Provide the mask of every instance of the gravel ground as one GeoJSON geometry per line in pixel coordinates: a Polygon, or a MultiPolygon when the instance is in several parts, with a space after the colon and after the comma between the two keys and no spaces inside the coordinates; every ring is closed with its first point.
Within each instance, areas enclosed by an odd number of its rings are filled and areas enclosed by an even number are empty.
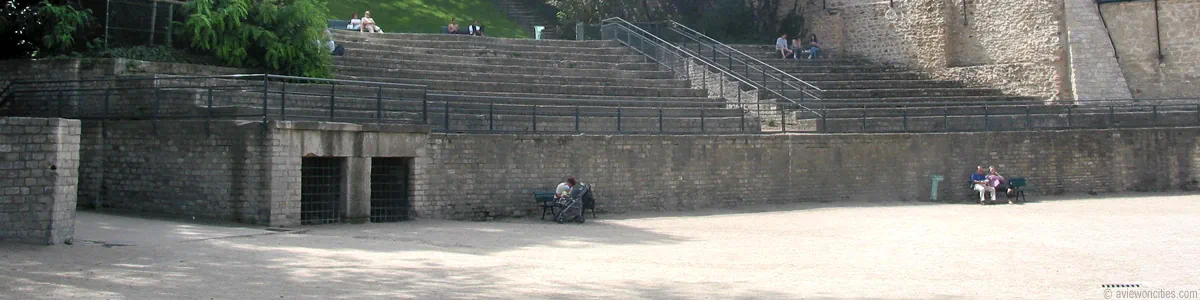
{"type": "Polygon", "coordinates": [[[299,232],[279,233],[256,227],[149,219],[84,212],[78,214],[75,245],[39,246],[0,244],[0,299],[324,299],[405,298],[438,299],[525,298],[814,299],[1104,299],[1102,284],[1139,284],[1148,289],[1200,290],[1200,195],[1126,194],[1105,197],[991,206],[878,203],[854,205],[804,204],[674,213],[604,215],[583,225],[561,225],[533,220],[478,222],[427,220],[400,223],[301,227],[299,232]]]}

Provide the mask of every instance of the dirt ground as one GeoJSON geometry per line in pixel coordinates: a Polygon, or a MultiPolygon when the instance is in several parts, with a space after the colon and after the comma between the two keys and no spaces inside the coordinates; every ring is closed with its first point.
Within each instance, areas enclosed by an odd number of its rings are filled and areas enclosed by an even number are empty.
{"type": "Polygon", "coordinates": [[[406,298],[437,299],[540,298],[545,299],[634,298],[679,299],[1105,299],[1103,284],[1138,284],[1148,289],[1200,290],[1200,195],[1127,194],[1088,199],[1048,199],[1023,205],[952,205],[885,203],[852,205],[804,204],[690,212],[603,215],[582,225],[562,225],[531,219],[478,222],[429,220],[384,224],[311,226],[289,233],[270,232],[260,227],[139,218],[87,212],[79,212],[74,245],[44,246],[0,244],[0,299],[329,299],[406,298]]]}

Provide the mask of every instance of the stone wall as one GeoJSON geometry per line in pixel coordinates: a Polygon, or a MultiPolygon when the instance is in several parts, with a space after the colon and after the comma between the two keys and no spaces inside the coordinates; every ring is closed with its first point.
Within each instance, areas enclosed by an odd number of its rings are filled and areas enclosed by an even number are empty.
{"type": "Polygon", "coordinates": [[[1154,10],[1155,1],[1139,1],[1102,4],[1101,8],[1116,47],[1122,72],[1135,98],[1148,99],[1157,98],[1200,97],[1200,34],[1200,0],[1159,0],[1157,26],[1154,10]],[[1160,32],[1163,58],[1159,61],[1158,37],[1155,33],[1156,25],[1160,32]]]}
{"type": "MultiPolygon", "coordinates": [[[[113,121],[102,123],[90,122],[85,125],[82,140],[79,196],[84,206],[170,214],[179,216],[269,225],[297,225],[300,221],[300,170],[302,157],[344,157],[351,161],[347,166],[359,166],[348,174],[369,174],[369,157],[413,157],[424,144],[424,140],[411,141],[413,129],[403,126],[375,126],[319,122],[269,122],[266,127],[260,122],[219,120],[210,122],[200,121],[113,121]]],[[[346,203],[369,201],[369,189],[363,195],[361,186],[370,182],[347,182],[348,195],[346,203]]],[[[348,220],[364,218],[369,211],[346,208],[343,212],[348,220]]]]}
{"type": "Polygon", "coordinates": [[[1129,88],[1121,71],[1112,42],[1109,38],[1107,29],[1100,15],[1100,11],[1095,0],[1064,0],[1070,53],[1071,85],[1076,100],[1132,99],[1129,88]]]}
{"type": "Polygon", "coordinates": [[[0,241],[10,241],[45,244],[57,244],[71,241],[73,236],[76,200],[76,188],[79,164],[80,123],[76,120],[29,118],[0,118],[0,241]]]}
{"type": "Polygon", "coordinates": [[[1026,177],[1044,193],[1194,190],[1200,187],[1200,128],[1082,131],[926,134],[768,135],[690,136],[575,136],[431,134],[425,156],[416,158],[415,201],[417,214],[426,218],[472,219],[533,213],[532,191],[551,189],[568,175],[594,185],[600,211],[686,210],[699,208],[771,203],[845,201],[926,200],[930,196],[931,175],[943,175],[947,179],[939,187],[939,199],[960,201],[970,198],[965,182],[976,165],[997,165],[1004,175],[1026,177]],[[450,188],[465,185],[468,189],[450,188]]]}
{"type": "Polygon", "coordinates": [[[1063,39],[1063,7],[1061,2],[1050,0],[986,1],[967,1],[965,12],[961,1],[945,0],[897,0],[893,1],[861,0],[827,0],[824,10],[820,1],[810,0],[803,10],[807,27],[831,48],[840,49],[840,55],[859,56],[879,63],[900,64],[931,73],[934,77],[963,81],[981,86],[998,87],[1012,94],[1036,96],[1050,100],[1070,98],[1069,85],[1062,84],[1069,76],[1063,39]]]}

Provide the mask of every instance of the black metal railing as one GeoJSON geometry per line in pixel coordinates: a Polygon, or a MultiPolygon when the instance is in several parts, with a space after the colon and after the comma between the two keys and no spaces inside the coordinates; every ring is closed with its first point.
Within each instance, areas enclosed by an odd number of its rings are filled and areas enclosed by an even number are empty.
{"type": "Polygon", "coordinates": [[[775,67],[739,50],[701,33],[675,21],[656,24],[653,27],[659,36],[667,40],[676,41],[686,49],[692,51],[722,67],[734,72],[739,72],[754,80],[763,88],[779,90],[778,94],[785,95],[794,95],[795,101],[802,102],[821,99],[820,93],[822,89],[789,73],[775,67]]]}
{"type": "Polygon", "coordinates": [[[820,116],[818,112],[808,108],[803,104],[776,90],[766,89],[756,84],[746,76],[721,67],[654,35],[638,26],[619,18],[608,18],[602,26],[602,35],[604,39],[616,40],[631,48],[648,59],[658,63],[674,73],[679,77],[694,82],[702,82],[702,86],[714,93],[714,88],[710,86],[708,77],[710,73],[716,77],[717,83],[716,92],[727,100],[732,100],[726,95],[725,86],[731,79],[736,85],[737,97],[741,98],[741,89],[746,88],[753,88],[761,93],[755,93],[756,98],[764,95],[777,97],[781,104],[778,108],[784,107],[816,116],[820,116]],[[693,64],[698,66],[693,69],[693,64]]]}
{"type": "MultiPolygon", "coordinates": [[[[388,124],[427,124],[434,132],[503,133],[691,134],[820,132],[833,133],[894,133],[1028,131],[1047,130],[1200,126],[1200,98],[1079,101],[1071,106],[1038,102],[941,102],[823,101],[807,103],[816,114],[794,113],[802,109],[787,103],[760,101],[754,97],[665,100],[621,100],[584,96],[566,96],[555,98],[513,97],[430,93],[424,85],[398,84],[254,74],[221,76],[165,76],[65,81],[14,81],[1,92],[9,100],[4,114],[40,117],[59,117],[89,120],[153,120],[156,132],[161,120],[301,120],[388,124]]],[[[623,37],[625,42],[639,43],[623,37]]]]}
{"type": "Polygon", "coordinates": [[[0,108],[3,108],[7,102],[8,102],[11,95],[10,90],[11,92],[12,84],[13,83],[5,81],[7,82],[3,82],[3,86],[4,86],[2,90],[0,90],[0,108]]]}

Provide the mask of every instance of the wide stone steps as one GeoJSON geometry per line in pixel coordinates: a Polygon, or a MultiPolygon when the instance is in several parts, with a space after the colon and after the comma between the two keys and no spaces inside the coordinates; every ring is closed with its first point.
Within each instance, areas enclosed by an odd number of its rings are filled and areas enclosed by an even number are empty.
{"type": "Polygon", "coordinates": [[[704,97],[637,97],[635,98],[623,96],[601,95],[571,95],[564,97],[560,95],[529,93],[482,92],[457,91],[445,90],[430,90],[430,99],[434,99],[440,95],[470,96],[471,97],[458,97],[463,99],[470,98],[503,98],[514,99],[537,98],[569,99],[574,100],[607,100],[610,102],[632,100],[659,103],[671,103],[670,105],[686,104],[690,102],[707,103],[726,103],[725,99],[704,97]]]}
{"type": "Polygon", "coordinates": [[[960,82],[944,80],[859,80],[857,81],[808,81],[809,83],[828,90],[851,89],[886,89],[909,88],[960,88],[966,86],[960,82]]]}
{"type": "Polygon", "coordinates": [[[392,53],[381,51],[360,49],[346,53],[345,57],[376,59],[411,60],[430,62],[463,63],[472,64],[484,64],[496,66],[520,66],[562,68],[608,69],[651,70],[657,69],[658,65],[653,63],[641,62],[616,63],[578,60],[556,60],[533,58],[489,57],[463,57],[429,54],[397,53],[392,53]]]}
{"type": "MultiPolygon", "coordinates": [[[[877,99],[884,101],[888,98],[942,97],[981,96],[1004,96],[1000,90],[988,88],[904,88],[882,89],[867,89],[826,89],[818,93],[822,99],[860,99],[864,98],[877,99]]],[[[802,92],[794,90],[786,90],[783,95],[795,98],[800,96],[802,92]]]]}
{"type": "Polygon", "coordinates": [[[449,62],[430,62],[415,60],[391,60],[350,57],[335,57],[334,66],[368,67],[382,70],[395,69],[411,69],[448,71],[468,73],[493,74],[515,74],[573,76],[634,78],[651,79],[656,78],[665,79],[674,76],[671,72],[656,69],[654,64],[622,64],[626,69],[596,69],[553,67],[525,66],[499,66],[495,65],[449,62]]]}
{"type": "MultiPolygon", "coordinates": [[[[394,33],[363,33],[352,31],[333,31],[334,37],[338,42],[347,41],[360,41],[367,40],[374,44],[381,41],[438,42],[457,42],[462,45],[470,44],[482,47],[510,46],[548,48],[591,48],[595,49],[602,48],[618,47],[621,43],[611,40],[537,40],[522,38],[510,38],[482,37],[458,34],[394,33]]],[[[465,30],[469,24],[460,24],[461,29],[465,30]]],[[[624,51],[631,51],[627,49],[620,49],[624,51]]]]}
{"type": "Polygon", "coordinates": [[[399,83],[418,84],[423,80],[446,80],[459,81],[463,84],[471,84],[475,82],[497,82],[516,83],[578,85],[613,86],[672,88],[686,88],[690,86],[689,82],[676,79],[636,79],[601,77],[561,76],[521,75],[511,75],[497,76],[489,74],[464,73],[444,71],[422,70],[392,70],[381,72],[367,68],[347,68],[338,69],[348,72],[340,72],[337,78],[355,80],[399,83]]]}
{"type": "Polygon", "coordinates": [[[600,41],[600,43],[586,44],[591,41],[578,42],[584,44],[568,44],[558,43],[566,40],[543,40],[517,39],[506,39],[460,35],[425,34],[433,36],[443,36],[450,37],[446,40],[418,40],[389,37],[387,33],[365,36],[353,31],[350,35],[343,34],[336,37],[337,41],[368,43],[396,46],[426,48],[465,49],[497,49],[509,51],[548,52],[573,53],[579,55],[614,55],[629,54],[631,50],[627,48],[613,46],[611,41],[600,41]],[[497,42],[486,43],[487,38],[497,42]]]}
{"type": "MultiPolygon", "coordinates": [[[[531,93],[550,94],[579,95],[602,95],[635,97],[639,96],[662,97],[700,97],[707,96],[707,91],[683,87],[679,88],[662,88],[618,86],[583,85],[541,84],[476,81],[478,82],[464,82],[457,80],[435,80],[425,79],[423,80],[410,80],[414,84],[422,84],[427,86],[431,89],[444,90],[491,92],[531,93]]],[[[400,79],[392,79],[393,82],[405,81],[400,79]]]]}
{"type": "Polygon", "coordinates": [[[600,55],[580,55],[575,53],[553,52],[514,51],[495,49],[452,49],[409,47],[394,46],[354,42],[339,42],[348,49],[381,51],[388,53],[405,53],[438,55],[454,57],[486,57],[509,58],[527,58],[553,60],[563,60],[586,61],[614,63],[631,63],[648,62],[644,56],[636,54],[600,55]]]}
{"type": "MultiPolygon", "coordinates": [[[[795,77],[806,82],[823,81],[855,81],[878,80],[923,80],[927,79],[923,74],[912,72],[883,72],[881,73],[789,73],[795,77]]],[[[754,74],[754,72],[744,75],[753,80],[761,80],[762,74],[754,74]]],[[[775,80],[768,77],[769,82],[775,80]]]]}
{"type": "Polygon", "coordinates": [[[930,132],[949,131],[1003,131],[1057,128],[1111,128],[1134,127],[1189,126],[1200,125],[1200,120],[1195,110],[1161,110],[1156,114],[1150,111],[1120,111],[1111,114],[1106,109],[1081,110],[1076,108],[1072,113],[1059,112],[1055,113],[1027,114],[1020,112],[1004,114],[974,115],[910,115],[906,117],[828,118],[816,121],[824,131],[836,133],[893,131],[926,131],[930,132]]]}

